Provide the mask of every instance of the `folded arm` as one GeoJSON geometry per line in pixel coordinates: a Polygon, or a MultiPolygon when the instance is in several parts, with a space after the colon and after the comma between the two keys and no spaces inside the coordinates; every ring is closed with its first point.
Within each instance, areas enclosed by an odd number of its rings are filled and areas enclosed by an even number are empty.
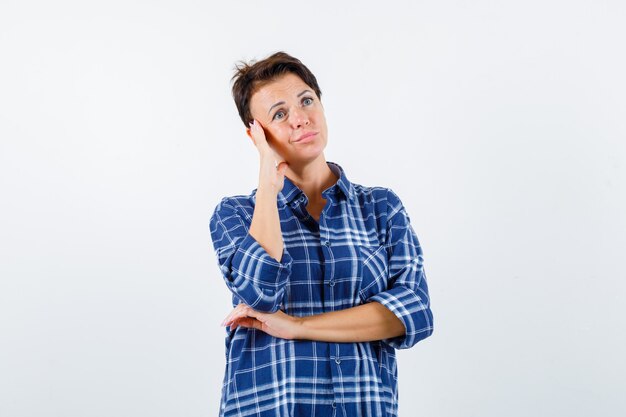
{"type": "Polygon", "coordinates": [[[256,307],[243,304],[237,307],[225,320],[224,324],[233,328],[239,326],[255,328],[281,338],[292,339],[298,338],[334,342],[355,342],[381,340],[393,347],[399,349],[409,348],[433,333],[433,318],[423,264],[422,250],[402,203],[394,193],[388,192],[388,225],[386,246],[389,271],[386,290],[368,296],[365,304],[343,310],[306,317],[292,317],[279,310],[272,315],[260,313],[256,307]]]}
{"type": "Polygon", "coordinates": [[[259,312],[244,304],[238,305],[224,321],[223,325],[230,326],[233,331],[239,326],[258,329],[276,337],[287,339],[301,339],[341,343],[374,341],[401,336],[406,332],[401,320],[397,318],[395,314],[378,302],[373,302],[342,310],[304,317],[293,317],[281,311],[273,313],[265,313],[259,312]]]}

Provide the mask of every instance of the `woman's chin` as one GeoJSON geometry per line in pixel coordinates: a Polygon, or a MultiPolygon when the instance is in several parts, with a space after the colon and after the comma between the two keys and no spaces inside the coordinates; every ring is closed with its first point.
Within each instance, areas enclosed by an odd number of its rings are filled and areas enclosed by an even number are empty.
{"type": "Polygon", "coordinates": [[[297,155],[293,155],[289,158],[290,164],[307,165],[315,162],[321,160],[325,160],[323,149],[322,150],[318,150],[314,152],[310,152],[302,153],[297,155]]]}

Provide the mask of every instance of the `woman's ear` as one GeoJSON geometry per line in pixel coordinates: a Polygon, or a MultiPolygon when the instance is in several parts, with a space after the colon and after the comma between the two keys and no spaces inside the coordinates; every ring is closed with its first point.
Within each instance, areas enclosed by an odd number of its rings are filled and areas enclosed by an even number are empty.
{"type": "Polygon", "coordinates": [[[252,129],[248,128],[246,130],[247,137],[248,136],[252,142],[255,147],[256,145],[256,143],[254,137],[252,135],[251,130],[252,129]]]}
{"type": "Polygon", "coordinates": [[[247,136],[251,139],[252,143],[256,146],[256,143],[254,138],[252,135],[251,129],[253,125],[253,122],[250,122],[248,128],[246,128],[246,132],[247,136]]]}

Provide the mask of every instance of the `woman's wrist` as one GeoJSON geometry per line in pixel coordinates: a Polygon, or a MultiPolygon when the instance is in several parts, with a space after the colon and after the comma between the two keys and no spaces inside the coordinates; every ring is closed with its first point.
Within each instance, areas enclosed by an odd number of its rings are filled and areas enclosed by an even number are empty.
{"type": "Polygon", "coordinates": [[[263,199],[268,199],[275,200],[279,192],[279,188],[277,186],[264,184],[259,184],[256,193],[256,200],[263,199]]]}
{"type": "Polygon", "coordinates": [[[307,317],[299,317],[291,316],[293,320],[293,333],[291,339],[296,340],[312,340],[306,330],[305,324],[307,317]]]}

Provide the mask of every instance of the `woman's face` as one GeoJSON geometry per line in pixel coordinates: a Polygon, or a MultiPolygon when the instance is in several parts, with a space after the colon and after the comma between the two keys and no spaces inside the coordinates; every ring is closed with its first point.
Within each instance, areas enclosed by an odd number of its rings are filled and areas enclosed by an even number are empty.
{"type": "Polygon", "coordinates": [[[327,143],[327,127],[323,107],[315,92],[296,75],[291,73],[287,73],[277,79],[264,85],[252,95],[250,102],[250,108],[253,118],[260,122],[269,144],[277,154],[290,164],[305,164],[314,160],[321,155],[327,143]]]}

